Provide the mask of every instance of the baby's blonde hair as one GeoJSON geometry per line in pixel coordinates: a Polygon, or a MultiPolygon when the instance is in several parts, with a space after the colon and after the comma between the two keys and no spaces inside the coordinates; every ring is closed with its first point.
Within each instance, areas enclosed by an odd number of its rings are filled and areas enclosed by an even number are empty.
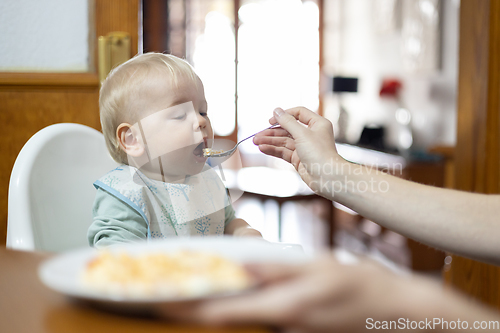
{"type": "Polygon", "coordinates": [[[118,127],[121,123],[126,122],[133,124],[140,120],[141,116],[137,110],[131,110],[130,105],[130,100],[138,98],[151,86],[148,86],[148,80],[158,78],[166,80],[176,88],[180,77],[195,82],[198,78],[192,67],[185,61],[172,55],[157,53],[147,53],[138,55],[113,69],[102,84],[100,91],[99,104],[101,125],[107,147],[113,159],[120,163],[128,164],[127,155],[121,148],[116,133],[118,127]]]}

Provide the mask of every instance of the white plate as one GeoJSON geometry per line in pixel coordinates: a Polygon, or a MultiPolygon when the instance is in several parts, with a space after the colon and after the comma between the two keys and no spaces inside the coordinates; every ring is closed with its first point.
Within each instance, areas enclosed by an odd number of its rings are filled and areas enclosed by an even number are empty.
{"type": "MultiPolygon", "coordinates": [[[[177,238],[154,242],[130,244],[110,247],[110,252],[125,252],[131,255],[139,255],[147,253],[167,253],[185,249],[192,250],[199,250],[221,255],[240,263],[282,263],[295,264],[305,262],[308,258],[300,245],[281,243],[270,243],[262,240],[246,238],[220,237],[207,237],[203,238],[177,238]]],[[[41,281],[51,289],[74,298],[111,304],[125,304],[133,306],[145,305],[164,302],[177,302],[191,300],[195,298],[170,298],[163,296],[140,297],[114,296],[95,292],[84,285],[81,280],[82,274],[88,262],[97,255],[98,251],[92,248],[88,248],[61,254],[42,263],[38,272],[41,281]]],[[[220,297],[228,295],[211,295],[210,297],[220,297]]]]}

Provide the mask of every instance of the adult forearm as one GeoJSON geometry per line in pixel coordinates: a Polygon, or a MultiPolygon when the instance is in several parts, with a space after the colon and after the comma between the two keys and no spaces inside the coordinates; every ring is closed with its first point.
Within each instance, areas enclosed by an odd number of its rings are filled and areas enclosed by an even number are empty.
{"type": "Polygon", "coordinates": [[[365,167],[357,166],[344,160],[337,152],[334,142],[333,127],[329,121],[302,107],[285,110],[276,109],[270,123],[279,123],[282,128],[264,131],[253,140],[265,154],[278,157],[292,164],[306,183],[317,193],[346,205],[366,217],[382,225],[414,239],[434,247],[486,261],[500,263],[500,218],[500,196],[474,194],[435,188],[414,183],[390,176],[365,167]]]}
{"type": "Polygon", "coordinates": [[[317,179],[323,187],[319,189],[322,194],[356,211],[367,218],[399,233],[433,247],[485,261],[500,263],[500,218],[500,196],[476,194],[427,186],[408,181],[365,167],[348,163],[335,173],[329,175],[324,173],[317,179]]]}

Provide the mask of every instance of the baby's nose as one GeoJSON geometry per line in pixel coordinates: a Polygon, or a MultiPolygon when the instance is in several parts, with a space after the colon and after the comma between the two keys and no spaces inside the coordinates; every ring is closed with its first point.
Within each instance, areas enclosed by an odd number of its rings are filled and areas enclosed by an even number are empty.
{"type": "Polygon", "coordinates": [[[197,123],[195,123],[195,130],[200,129],[202,129],[206,127],[207,125],[207,119],[199,114],[197,116],[197,123]]]}

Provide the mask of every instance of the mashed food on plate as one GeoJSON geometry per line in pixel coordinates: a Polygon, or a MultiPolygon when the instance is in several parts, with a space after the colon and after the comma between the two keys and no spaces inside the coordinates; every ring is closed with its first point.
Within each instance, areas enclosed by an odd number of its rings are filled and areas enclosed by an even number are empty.
{"type": "Polygon", "coordinates": [[[240,265],[221,256],[197,251],[181,251],[173,253],[151,253],[134,256],[126,253],[113,253],[104,251],[88,264],[83,275],[84,284],[97,291],[111,295],[131,297],[189,297],[202,296],[214,294],[240,291],[249,287],[250,282],[246,272],[240,265]]]}

